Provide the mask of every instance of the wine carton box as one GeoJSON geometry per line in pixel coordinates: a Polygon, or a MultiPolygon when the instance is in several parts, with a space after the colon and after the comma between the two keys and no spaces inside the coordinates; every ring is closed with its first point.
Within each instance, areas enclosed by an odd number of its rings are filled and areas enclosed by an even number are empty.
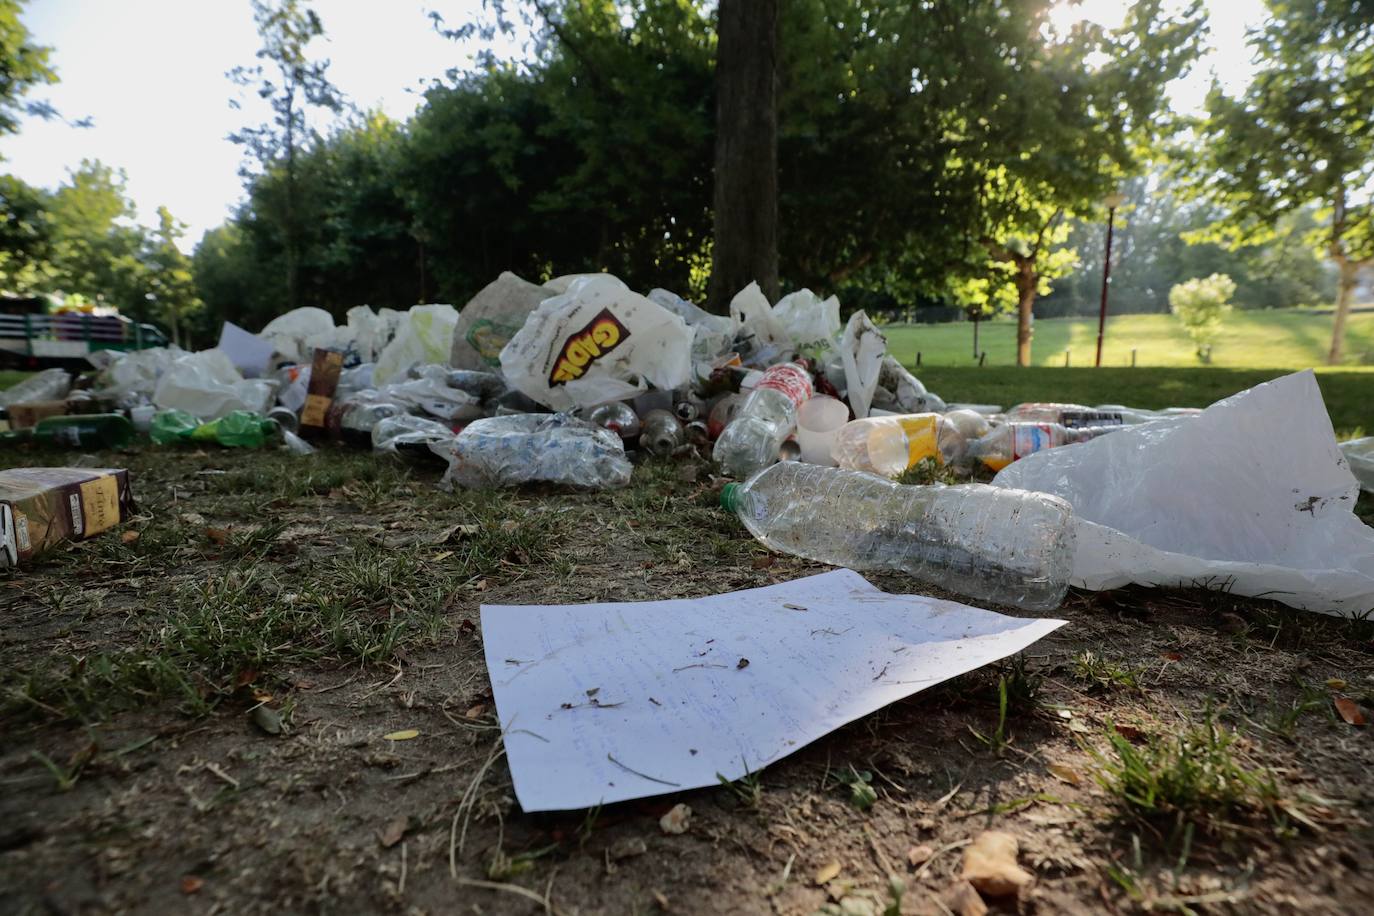
{"type": "Polygon", "coordinates": [[[19,468],[0,471],[0,568],[18,565],[66,540],[75,541],[93,537],[128,520],[135,511],[127,469],[53,468],[19,468]]]}

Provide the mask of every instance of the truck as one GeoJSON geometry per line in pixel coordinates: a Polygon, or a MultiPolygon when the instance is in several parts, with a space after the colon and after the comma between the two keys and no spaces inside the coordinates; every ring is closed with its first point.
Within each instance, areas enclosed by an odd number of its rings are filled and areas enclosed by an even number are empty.
{"type": "Polygon", "coordinates": [[[127,351],[168,345],[167,336],[154,325],[136,322],[111,310],[88,311],[74,310],[51,312],[52,300],[47,297],[0,296],[0,368],[33,369],[60,367],[76,369],[89,367],[88,356],[100,350],[127,351]]]}

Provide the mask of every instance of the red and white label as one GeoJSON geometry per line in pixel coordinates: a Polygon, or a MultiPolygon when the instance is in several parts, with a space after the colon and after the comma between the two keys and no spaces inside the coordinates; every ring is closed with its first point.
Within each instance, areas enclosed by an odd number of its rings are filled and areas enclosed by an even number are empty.
{"type": "Polygon", "coordinates": [[[813,387],[809,375],[799,367],[789,364],[784,364],[771,367],[765,372],[756,387],[758,389],[768,388],[781,391],[798,407],[813,396],[813,387]]]}

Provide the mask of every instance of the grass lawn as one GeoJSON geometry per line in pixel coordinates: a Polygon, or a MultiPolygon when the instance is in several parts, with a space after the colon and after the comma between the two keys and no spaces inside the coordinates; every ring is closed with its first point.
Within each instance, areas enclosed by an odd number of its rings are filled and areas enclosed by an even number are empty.
{"type": "MultiPolygon", "coordinates": [[[[1304,368],[1324,365],[1329,346],[1333,316],[1306,310],[1232,311],[1214,348],[1212,366],[1229,368],[1304,368]]],[[[1137,349],[1137,366],[1199,367],[1194,348],[1176,319],[1170,314],[1123,315],[1107,321],[1103,366],[1130,366],[1132,348],[1137,349]]],[[[885,327],[891,351],[906,364],[914,363],[919,350],[923,366],[966,366],[976,362],[972,355],[972,323],[885,327]]],[[[1033,363],[1042,366],[1063,366],[1065,350],[1070,349],[1070,366],[1093,366],[1097,329],[1096,318],[1037,319],[1033,341],[1033,363]]],[[[986,351],[988,365],[1015,365],[1016,324],[1008,317],[981,324],[980,349],[986,351]]],[[[1374,312],[1356,312],[1348,319],[1346,350],[1348,363],[1374,366],[1374,312]]]]}
{"type": "MultiPolygon", "coordinates": [[[[439,492],[438,472],[335,447],[312,455],[142,448],[91,456],[93,465],[129,467],[140,512],[129,525],[0,576],[0,893],[14,912],[412,912],[603,913],[877,914],[893,901],[892,876],[906,886],[900,913],[950,912],[935,902],[960,876],[962,847],[987,829],[1011,831],[1036,885],[1023,893],[1021,912],[1205,911],[1222,899],[1244,912],[1356,912],[1369,903],[1371,741],[1335,713],[1338,694],[1374,708],[1373,627],[1216,592],[1144,590],[1073,594],[1053,615],[1070,622],[1015,660],[965,675],[866,717],[735,784],[584,811],[527,816],[514,802],[483,658],[479,605],[691,598],[811,575],[824,567],[766,551],[718,503],[719,483],[701,460],[641,465],[624,491],[439,492]],[[679,801],[693,810],[687,833],[666,836],[658,819],[679,801]],[[853,804],[857,779],[871,779],[872,806],[853,804]]],[[[66,462],[71,454],[12,449],[8,463],[42,465],[66,462]]],[[[896,575],[872,577],[885,590],[945,594],[896,575]]],[[[927,376],[952,394],[957,376],[927,376]]]]}

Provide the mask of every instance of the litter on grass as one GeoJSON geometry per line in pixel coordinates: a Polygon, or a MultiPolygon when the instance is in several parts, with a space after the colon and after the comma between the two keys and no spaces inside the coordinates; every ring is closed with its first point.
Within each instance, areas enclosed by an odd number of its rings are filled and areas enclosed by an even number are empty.
{"type": "Polygon", "coordinates": [[[749,775],[856,719],[941,682],[1016,653],[1066,623],[1061,620],[1015,618],[941,599],[883,593],[854,571],[838,570],[777,585],[696,599],[557,606],[481,606],[485,654],[517,797],[524,811],[567,810],[709,786],[749,775]]]}

